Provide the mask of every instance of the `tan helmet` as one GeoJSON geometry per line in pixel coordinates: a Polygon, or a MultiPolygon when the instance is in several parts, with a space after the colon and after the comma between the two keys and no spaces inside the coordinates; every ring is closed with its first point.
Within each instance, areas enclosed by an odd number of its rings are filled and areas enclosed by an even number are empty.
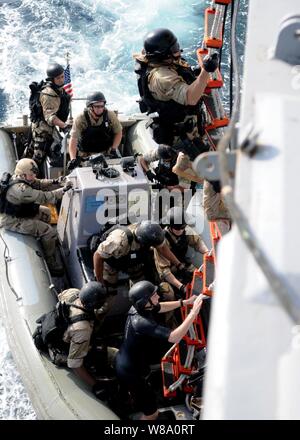
{"type": "Polygon", "coordinates": [[[38,167],[35,161],[31,159],[27,158],[22,158],[24,159],[19,160],[16,166],[14,174],[20,176],[25,174],[32,175],[34,174],[37,175],[39,171],[38,167]]]}

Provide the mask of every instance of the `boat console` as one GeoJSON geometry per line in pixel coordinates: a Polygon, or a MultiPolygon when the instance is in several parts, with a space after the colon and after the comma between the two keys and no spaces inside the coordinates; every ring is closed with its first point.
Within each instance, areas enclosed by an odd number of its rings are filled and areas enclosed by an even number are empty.
{"type": "Polygon", "coordinates": [[[59,239],[61,243],[67,269],[72,285],[79,287],[91,277],[91,257],[87,249],[87,241],[94,234],[99,233],[101,226],[108,222],[124,224],[138,222],[149,218],[150,204],[150,194],[149,183],[142,169],[133,156],[114,159],[108,159],[99,154],[90,157],[88,165],[75,169],[68,177],[73,183],[73,190],[66,193],[63,198],[61,206],[57,228],[59,239]]]}

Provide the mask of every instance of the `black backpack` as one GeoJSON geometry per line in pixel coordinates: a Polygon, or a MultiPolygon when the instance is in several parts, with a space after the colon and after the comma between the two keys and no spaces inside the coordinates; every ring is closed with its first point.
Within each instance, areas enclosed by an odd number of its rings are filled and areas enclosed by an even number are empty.
{"type": "Polygon", "coordinates": [[[30,185],[26,180],[20,179],[14,179],[11,183],[10,180],[12,176],[10,173],[6,172],[5,171],[2,175],[0,182],[0,213],[5,213],[6,211],[7,206],[6,195],[9,188],[15,184],[20,183],[25,183],[26,185],[30,185]]]}
{"type": "Polygon", "coordinates": [[[42,79],[42,81],[38,83],[36,82],[32,82],[29,86],[29,87],[31,91],[29,99],[29,104],[30,116],[31,122],[37,122],[43,120],[44,120],[43,112],[41,104],[39,99],[41,90],[45,87],[46,83],[42,79]]]}
{"type": "Polygon", "coordinates": [[[92,315],[85,310],[84,308],[71,303],[63,302],[59,301],[53,309],[36,320],[38,325],[33,335],[34,342],[39,351],[48,352],[48,348],[54,348],[65,352],[66,344],[63,340],[63,336],[69,325],[70,325],[76,322],[93,319],[92,315]],[[72,318],[69,317],[71,307],[79,309],[83,311],[83,313],[72,318]]]}
{"type": "Polygon", "coordinates": [[[5,171],[2,175],[0,182],[0,213],[4,213],[5,212],[6,196],[7,191],[10,186],[9,182],[10,182],[11,177],[12,177],[10,173],[6,172],[5,171]]]}

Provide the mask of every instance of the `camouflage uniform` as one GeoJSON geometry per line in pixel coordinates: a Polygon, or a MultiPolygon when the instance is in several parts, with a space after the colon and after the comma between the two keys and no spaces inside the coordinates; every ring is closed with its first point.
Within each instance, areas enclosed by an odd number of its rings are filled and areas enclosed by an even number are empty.
{"type": "MultiPolygon", "coordinates": [[[[120,229],[116,229],[110,233],[106,240],[99,245],[97,251],[102,258],[106,259],[110,257],[120,258],[126,255],[131,251],[139,250],[141,246],[134,238],[131,244],[128,243],[128,239],[125,231],[120,229]]],[[[118,280],[118,271],[110,266],[104,261],[103,277],[106,282],[111,285],[116,285],[118,280]]],[[[129,276],[133,275],[135,281],[140,281],[142,278],[138,275],[142,268],[142,264],[138,264],[133,268],[128,268],[128,272],[129,276]],[[137,275],[137,279],[135,279],[135,275],[137,275]]],[[[137,224],[128,225],[128,229],[132,232],[136,230],[137,224]]]]}
{"type": "MultiPolygon", "coordinates": [[[[149,81],[148,79],[149,88],[154,98],[161,101],[167,101],[172,100],[183,105],[187,105],[187,91],[189,86],[176,71],[174,66],[161,66],[152,69],[149,75],[149,81]]],[[[185,189],[190,189],[190,180],[199,182],[199,177],[192,168],[192,163],[188,155],[181,152],[178,155],[176,164],[173,168],[173,172],[179,176],[179,185],[185,189]],[[191,175],[191,179],[181,176],[176,172],[178,169],[191,175]]],[[[187,115],[185,121],[192,118],[194,122],[194,126],[191,138],[187,133],[186,135],[191,141],[195,138],[200,138],[197,125],[197,115],[187,115]]],[[[176,149],[176,143],[180,140],[179,136],[175,136],[173,143],[176,149]]],[[[185,62],[181,61],[185,66],[185,62]]]]}
{"type": "MultiPolygon", "coordinates": [[[[46,260],[54,256],[55,252],[56,232],[49,223],[51,216],[49,208],[40,205],[38,215],[33,218],[21,218],[5,214],[0,214],[0,227],[15,232],[40,238],[43,248],[46,260]]],[[[30,203],[45,204],[50,203],[54,204],[63,197],[63,188],[52,190],[53,186],[52,180],[45,179],[41,180],[37,178],[33,183],[29,184],[21,183],[17,183],[8,189],[6,197],[8,201],[16,205],[30,203]]],[[[17,179],[17,176],[13,176],[13,179],[17,179]]]]}
{"type": "Polygon", "coordinates": [[[59,140],[59,137],[54,126],[53,121],[60,107],[61,99],[59,95],[49,86],[40,91],[40,101],[43,111],[44,120],[32,123],[32,139],[33,151],[28,152],[27,156],[32,158],[39,165],[40,165],[48,153],[53,140],[59,140]]]}
{"type": "MultiPolygon", "coordinates": [[[[168,101],[173,100],[178,103],[183,105],[187,105],[187,91],[189,86],[177,72],[175,66],[175,61],[174,64],[163,63],[159,64],[155,63],[150,63],[148,64],[150,68],[153,67],[149,74],[148,81],[149,89],[156,100],[163,101],[168,101]]],[[[178,62],[184,66],[188,66],[189,65],[182,60],[178,62]]],[[[142,61],[146,61],[144,56],[136,57],[142,61]]]]}
{"type": "MultiPolygon", "coordinates": [[[[154,256],[156,268],[161,279],[161,280],[165,280],[168,275],[172,272],[176,277],[176,271],[177,271],[176,267],[172,266],[169,260],[164,257],[154,248],[154,256]]],[[[185,229],[188,245],[196,251],[202,253],[202,254],[208,251],[207,247],[205,243],[200,235],[194,232],[192,228],[187,225],[185,229]]],[[[174,242],[176,242],[181,238],[172,233],[171,229],[168,226],[166,229],[171,236],[174,242]]],[[[188,269],[192,271],[196,269],[191,263],[190,268],[188,269]]],[[[170,248],[170,244],[166,236],[166,243],[170,248]]]]}
{"type": "MultiPolygon", "coordinates": [[[[190,71],[190,67],[188,63],[182,59],[174,60],[171,63],[169,60],[158,62],[150,62],[144,54],[137,54],[133,56],[138,62],[147,65],[148,74],[147,78],[149,91],[155,101],[160,101],[160,103],[167,103],[171,101],[186,107],[188,106],[188,101],[187,94],[190,82],[186,80],[184,73],[179,73],[178,69],[182,71],[190,71]]],[[[163,118],[166,125],[165,130],[169,131],[172,125],[173,126],[171,138],[165,131],[162,138],[155,138],[155,132],[154,134],[154,138],[159,143],[164,143],[172,145],[176,142],[177,136],[174,132],[174,128],[179,121],[183,122],[193,117],[195,125],[197,125],[197,118],[196,114],[192,115],[182,114],[182,118],[175,117],[174,122],[169,127],[170,121],[170,116],[169,111],[164,110],[169,116],[169,117],[164,116],[163,118]]],[[[162,121],[161,117],[159,124],[161,127],[162,121]]],[[[153,127],[155,131],[155,124],[153,127]]]]}
{"type": "MultiPolygon", "coordinates": [[[[120,258],[129,254],[129,252],[140,250],[141,246],[134,238],[131,244],[129,244],[127,236],[124,230],[116,229],[109,234],[106,240],[99,245],[97,251],[102,258],[106,259],[110,257],[120,258]]],[[[108,293],[112,292],[108,297],[104,305],[97,312],[97,316],[106,314],[111,307],[116,295],[116,290],[118,279],[118,271],[104,261],[103,272],[103,279],[109,287],[108,293]]],[[[137,263],[133,266],[125,269],[133,283],[144,280],[144,267],[142,263],[137,263]]],[[[135,231],[138,225],[136,224],[128,225],[128,229],[132,232],[135,231]]]]}
{"type": "MultiPolygon", "coordinates": [[[[88,128],[88,124],[84,113],[77,116],[73,124],[71,132],[71,136],[79,141],[81,137],[83,131],[88,128]]],[[[122,130],[122,126],[117,117],[114,111],[108,111],[108,119],[112,129],[113,134],[119,134],[122,130]]],[[[96,121],[93,116],[90,108],[88,108],[88,111],[91,123],[91,126],[101,126],[103,122],[103,115],[96,121]]],[[[89,156],[96,153],[88,152],[78,151],[78,155],[82,157],[89,156]]],[[[101,139],[98,140],[101,142],[101,139]]]]}
{"type": "MultiPolygon", "coordinates": [[[[184,80],[177,72],[175,68],[175,61],[173,65],[163,65],[153,68],[149,74],[148,81],[149,89],[156,100],[164,101],[168,101],[172,100],[180,104],[184,105],[188,105],[187,100],[187,91],[189,86],[184,80]]],[[[197,117],[194,115],[187,115],[185,119],[193,118],[196,126],[197,122],[197,117]]],[[[184,66],[188,66],[188,64],[180,59],[178,63],[184,66]]],[[[198,136],[198,131],[195,127],[194,134],[198,136]]],[[[175,135],[174,142],[175,144],[177,139],[175,135]]]]}
{"type": "Polygon", "coordinates": [[[231,222],[231,217],[222,197],[221,193],[216,192],[211,184],[205,179],[203,190],[203,202],[204,210],[209,221],[216,221],[221,233],[224,234],[230,230],[231,222]]]}
{"type": "MultiPolygon", "coordinates": [[[[91,336],[93,331],[94,323],[93,321],[83,320],[72,324],[68,327],[64,334],[63,340],[70,344],[67,362],[68,368],[78,368],[82,366],[84,359],[89,352],[91,336]]],[[[61,292],[58,296],[59,301],[71,302],[75,305],[82,307],[83,306],[79,298],[73,301],[74,297],[78,296],[80,291],[77,289],[72,288],[61,292]]],[[[71,307],[70,310],[70,317],[72,318],[83,313],[82,310],[71,307]]]]}

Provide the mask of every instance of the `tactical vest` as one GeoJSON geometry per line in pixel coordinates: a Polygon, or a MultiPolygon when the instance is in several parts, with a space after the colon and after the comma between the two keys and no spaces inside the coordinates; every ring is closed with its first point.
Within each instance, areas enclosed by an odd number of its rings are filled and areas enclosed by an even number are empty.
{"type": "Polygon", "coordinates": [[[101,242],[105,241],[109,234],[114,230],[119,229],[123,230],[126,234],[130,249],[129,253],[119,258],[111,257],[105,260],[107,264],[117,271],[121,271],[126,272],[135,266],[143,265],[143,262],[145,253],[145,249],[131,250],[131,245],[134,239],[134,234],[130,230],[130,229],[124,226],[119,225],[115,225],[109,229],[103,234],[101,238],[101,242]]]}
{"type": "Polygon", "coordinates": [[[97,126],[92,126],[89,114],[87,109],[83,111],[88,126],[82,133],[80,141],[78,147],[80,151],[85,152],[98,153],[105,151],[111,147],[113,143],[114,135],[112,128],[111,123],[108,117],[108,112],[106,109],[103,113],[103,121],[101,125],[97,126]]]}
{"type": "MultiPolygon", "coordinates": [[[[56,113],[56,117],[60,119],[61,121],[65,122],[68,118],[69,113],[70,109],[70,104],[71,96],[66,93],[64,89],[61,89],[51,82],[46,82],[44,86],[42,87],[41,92],[47,87],[49,87],[59,96],[60,100],[60,105],[58,110],[56,113]]],[[[53,95],[48,95],[51,96],[53,95]]]]}
{"type": "MultiPolygon", "coordinates": [[[[149,88],[148,81],[149,75],[152,69],[148,67],[147,63],[137,60],[137,63],[135,71],[138,77],[138,88],[141,99],[139,103],[141,112],[151,113],[156,112],[160,115],[157,121],[161,130],[160,136],[154,136],[154,140],[159,143],[163,143],[170,144],[170,139],[174,137],[175,124],[183,122],[187,115],[197,115],[199,133],[203,134],[203,113],[201,109],[202,102],[194,106],[183,105],[178,103],[173,100],[167,101],[163,101],[157,100],[153,97],[149,88]]],[[[171,66],[175,67],[178,74],[189,85],[195,81],[196,77],[190,67],[175,65],[171,66]]]]}
{"type": "MultiPolygon", "coordinates": [[[[38,318],[35,323],[39,324],[34,333],[33,337],[35,344],[40,351],[46,351],[47,353],[48,348],[56,348],[63,353],[69,344],[68,344],[63,341],[63,337],[65,332],[70,325],[82,321],[89,321],[94,320],[94,315],[87,311],[83,307],[73,304],[78,297],[77,293],[71,297],[68,302],[58,302],[54,309],[38,318]],[[70,309],[72,308],[78,309],[82,312],[70,318],[70,309]]],[[[55,362],[55,358],[51,359],[54,364],[55,362]]]]}
{"type": "Polygon", "coordinates": [[[185,261],[186,256],[188,249],[188,241],[185,230],[182,235],[177,238],[177,240],[174,239],[170,232],[166,228],[165,236],[169,243],[171,251],[172,251],[177,258],[181,261],[185,261]]]}
{"type": "Polygon", "coordinates": [[[175,186],[179,184],[179,180],[177,175],[171,171],[176,162],[172,160],[168,162],[163,159],[159,159],[158,165],[155,169],[155,172],[158,178],[160,183],[165,186],[175,186]]]}
{"type": "MultiPolygon", "coordinates": [[[[39,207],[40,205],[33,202],[29,203],[22,203],[18,205],[12,203],[8,201],[6,196],[2,212],[6,214],[7,215],[13,216],[19,218],[32,218],[36,216],[39,212],[39,207]]],[[[14,180],[8,184],[8,186],[7,190],[12,186],[18,183],[24,183],[29,186],[30,186],[30,184],[24,180],[20,179],[16,179],[18,180],[14,180]]]]}

